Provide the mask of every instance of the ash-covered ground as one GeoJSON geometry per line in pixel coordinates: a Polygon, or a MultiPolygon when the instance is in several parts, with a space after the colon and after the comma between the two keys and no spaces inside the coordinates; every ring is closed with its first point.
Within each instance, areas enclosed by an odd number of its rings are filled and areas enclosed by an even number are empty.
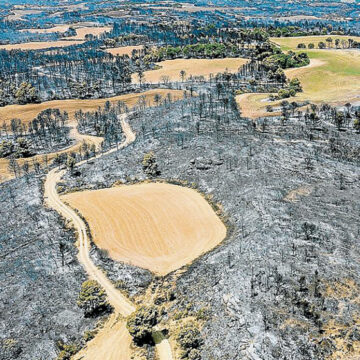
{"type": "MultiPolygon", "coordinates": [[[[199,97],[132,113],[128,120],[137,135],[136,141],[126,148],[87,163],[65,176],[60,187],[64,191],[109,187],[118,182],[129,184],[149,178],[190,184],[222,206],[224,222],[228,225],[228,236],[220,246],[189,265],[177,280],[172,309],[207,310],[207,318],[201,332],[204,342],[200,349],[202,359],[317,359],[356,358],[360,344],[359,257],[360,171],[355,149],[359,149],[359,135],[349,128],[338,131],[326,122],[313,128],[300,116],[293,117],[285,123],[274,120],[268,121],[266,127],[240,117],[232,97],[202,95],[199,90],[199,97]],[[142,163],[144,154],[154,152],[160,174],[145,173],[142,163]]],[[[43,208],[40,181],[31,177],[29,185],[22,178],[1,186],[0,191],[3,206],[1,210],[2,250],[2,319],[9,326],[2,328],[2,359],[56,358],[56,341],[72,342],[86,329],[93,326],[95,321],[86,319],[76,305],[76,299],[85,274],[76,261],[73,234],[65,229],[59,216],[43,208]],[[65,241],[66,252],[60,251],[60,244],[65,241]]],[[[92,257],[123,290],[134,296],[146,288],[152,278],[150,272],[108,260],[105,252],[93,247],[92,257]]]]}
{"type": "Polygon", "coordinates": [[[204,341],[201,351],[202,359],[319,359],[356,356],[360,342],[359,257],[360,172],[358,159],[331,150],[331,136],[335,136],[339,145],[342,139],[351,139],[353,146],[359,146],[359,136],[350,128],[338,134],[326,124],[315,129],[305,124],[300,115],[283,124],[275,120],[261,129],[248,120],[240,118],[231,101],[221,113],[221,100],[212,103],[201,96],[195,100],[187,100],[168,106],[145,110],[143,114],[131,115],[129,120],[137,135],[137,141],[127,148],[82,166],[78,176],[67,175],[64,181],[68,188],[100,188],[110,186],[116,182],[131,183],[147,179],[142,167],[143,155],[151,151],[155,154],[160,174],[155,178],[193,182],[202,193],[213,195],[213,201],[222,205],[225,220],[229,228],[228,236],[222,245],[195,261],[177,281],[175,308],[190,306],[194,311],[209,306],[209,317],[201,331],[204,341]]]}
{"type": "Polygon", "coordinates": [[[0,207],[1,267],[1,335],[0,358],[5,360],[20,359],[55,359],[59,351],[57,342],[70,343],[81,338],[85,330],[93,328],[97,319],[85,318],[82,311],[76,304],[82,281],[86,280],[86,274],[76,259],[75,237],[72,231],[65,228],[62,220],[55,212],[45,209],[43,205],[41,179],[32,176],[27,180],[23,178],[14,180],[0,186],[1,209],[0,207]]]}

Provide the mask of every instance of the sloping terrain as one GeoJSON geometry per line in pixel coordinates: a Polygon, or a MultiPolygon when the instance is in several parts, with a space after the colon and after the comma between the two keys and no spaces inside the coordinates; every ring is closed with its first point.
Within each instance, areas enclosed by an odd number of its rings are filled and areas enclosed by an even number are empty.
{"type": "Polygon", "coordinates": [[[61,200],[68,203],[73,207],[78,209],[88,222],[96,245],[102,249],[107,250],[113,259],[128,263],[148,269],[158,274],[164,275],[190,262],[217,245],[226,237],[226,229],[209,204],[196,191],[186,188],[168,184],[154,183],[117,187],[108,189],[92,191],[84,191],[63,196],[61,200]]]}
{"type": "MultiPolygon", "coordinates": [[[[356,359],[359,355],[357,338],[359,331],[358,315],[360,311],[358,299],[359,279],[358,219],[360,190],[358,181],[360,174],[358,165],[350,159],[336,157],[322,139],[309,138],[294,121],[265,133],[244,130],[226,136],[226,132],[193,134],[182,143],[177,142],[175,134],[166,132],[155,137],[144,137],[140,130],[142,120],[132,122],[141,140],[120,153],[101,158],[95,164],[84,164],[80,169],[81,175],[75,179],[68,175],[66,180],[70,188],[92,185],[103,187],[131,178],[145,179],[141,164],[143,154],[152,150],[155,154],[162,178],[196,183],[201,191],[212,194],[215,201],[221,203],[232,227],[229,239],[216,249],[197,260],[177,281],[177,290],[169,319],[182,312],[197,312],[205,306],[209,311],[202,331],[204,342],[201,352],[202,359],[271,359],[294,358],[303,360],[314,359],[356,359]],[[295,202],[287,199],[288,193],[298,194],[295,202]],[[309,157],[312,165],[306,165],[309,157]],[[295,142],[290,135],[299,139],[295,142]]],[[[150,130],[156,124],[160,127],[173,119],[179,119],[180,110],[175,108],[159,119],[156,109],[149,111],[144,117],[150,130]]],[[[191,130],[182,122],[181,131],[191,130]]],[[[238,129],[244,120],[237,120],[238,129]]],[[[227,126],[235,126],[236,120],[227,126]]]]}
{"type": "Polygon", "coordinates": [[[0,186],[0,279],[2,286],[0,297],[1,308],[0,323],[0,356],[1,360],[27,359],[55,359],[59,350],[56,345],[58,341],[69,343],[82,337],[85,330],[92,329],[97,320],[89,318],[84,318],[82,310],[75,305],[82,282],[86,279],[86,273],[76,260],[75,238],[73,233],[65,228],[59,216],[55,213],[44,208],[42,204],[41,180],[31,176],[28,182],[24,178],[15,180],[0,186]]]}

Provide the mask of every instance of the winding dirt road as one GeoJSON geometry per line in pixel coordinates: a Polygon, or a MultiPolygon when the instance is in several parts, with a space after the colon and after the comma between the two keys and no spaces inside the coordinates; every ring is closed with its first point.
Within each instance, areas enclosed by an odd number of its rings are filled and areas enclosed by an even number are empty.
{"type": "MultiPolygon", "coordinates": [[[[131,338],[125,326],[125,322],[119,319],[119,314],[125,317],[129,316],[135,310],[135,306],[124,296],[114,286],[106,276],[92,261],[89,255],[89,247],[90,243],[87,235],[85,223],[75,211],[61,201],[56,189],[57,184],[66,172],[66,170],[59,170],[55,168],[48,173],[44,187],[44,200],[47,206],[55,210],[73,224],[78,234],[79,260],[85,269],[91,279],[97,280],[106,291],[110,303],[114,309],[114,313],[105,324],[96,337],[88,343],[86,348],[76,355],[73,359],[106,360],[130,360],[130,350],[131,338]]],[[[173,360],[170,344],[167,339],[157,334],[156,339],[156,349],[160,360],[173,360]]],[[[126,119],[128,114],[122,114],[120,119],[125,138],[119,149],[126,147],[136,139],[136,135],[132,130],[126,119]]],[[[96,155],[93,159],[117,151],[115,148],[101,154],[96,155]]],[[[86,161],[80,161],[76,166],[82,165],[86,161]]]]}

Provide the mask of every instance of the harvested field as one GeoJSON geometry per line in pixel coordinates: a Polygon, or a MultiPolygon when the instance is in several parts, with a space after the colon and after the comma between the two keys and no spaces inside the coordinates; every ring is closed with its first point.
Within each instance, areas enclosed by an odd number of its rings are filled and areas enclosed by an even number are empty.
{"type": "Polygon", "coordinates": [[[115,56],[120,55],[118,56],[128,55],[130,56],[133,50],[139,50],[143,48],[142,44],[138,46],[126,46],[114,48],[106,49],[105,51],[115,56]]]}
{"type": "Polygon", "coordinates": [[[189,263],[204,253],[210,250],[220,243],[226,237],[226,228],[210,206],[201,195],[192,189],[163,183],[149,183],[111,188],[99,190],[78,192],[62,196],[62,200],[79,210],[87,220],[91,229],[94,241],[101,249],[107,250],[113,259],[128,263],[148,269],[160,275],[164,275],[189,263]]]}
{"type": "Polygon", "coordinates": [[[98,36],[102,34],[107,31],[109,31],[113,28],[109,26],[98,26],[100,27],[95,26],[87,25],[89,23],[81,23],[77,24],[70,24],[58,25],[50,28],[40,29],[31,29],[21,30],[22,32],[26,32],[42,34],[57,33],[55,32],[63,33],[69,30],[70,27],[72,27],[77,31],[77,35],[66,38],[66,39],[71,40],[85,40],[85,35],[92,34],[90,35],[98,36]]]}
{"type": "Polygon", "coordinates": [[[68,47],[69,46],[83,43],[83,41],[71,40],[68,41],[64,40],[59,40],[61,41],[45,42],[33,42],[14,44],[0,45],[0,49],[9,50],[7,51],[14,50],[40,50],[54,48],[68,47]]]}
{"type": "Polygon", "coordinates": [[[110,26],[104,26],[100,27],[77,27],[76,29],[77,35],[70,37],[67,38],[70,40],[84,40],[86,35],[91,35],[98,36],[106,32],[108,32],[112,30],[112,27],[110,26]]]}
{"type": "MultiPolygon", "coordinates": [[[[160,69],[147,71],[144,73],[145,77],[145,82],[157,83],[162,81],[162,76],[168,76],[170,81],[177,81],[181,80],[180,75],[180,71],[182,70],[186,71],[186,77],[193,76],[203,76],[207,77],[211,74],[215,75],[220,72],[224,72],[226,68],[230,72],[237,72],[237,70],[249,60],[240,58],[226,58],[222,59],[184,59],[168,60],[157,63],[160,69]]],[[[133,82],[138,82],[138,78],[136,74],[133,74],[133,82]]]]}
{"type": "Polygon", "coordinates": [[[35,118],[40,112],[46,109],[53,109],[57,108],[61,111],[67,111],[69,115],[70,120],[73,120],[75,112],[81,109],[85,112],[88,111],[93,111],[102,106],[108,101],[115,103],[119,101],[123,101],[130,107],[135,106],[140,96],[145,95],[147,100],[151,104],[153,104],[153,99],[155,94],[159,94],[164,97],[169,93],[173,96],[173,99],[180,99],[183,95],[183,91],[179,90],[159,89],[154,89],[144,92],[127,94],[109,98],[78,100],[57,100],[45,102],[38,104],[16,105],[9,105],[4,107],[0,107],[0,118],[2,122],[4,121],[9,124],[11,119],[18,118],[24,122],[28,122],[35,118]]]}

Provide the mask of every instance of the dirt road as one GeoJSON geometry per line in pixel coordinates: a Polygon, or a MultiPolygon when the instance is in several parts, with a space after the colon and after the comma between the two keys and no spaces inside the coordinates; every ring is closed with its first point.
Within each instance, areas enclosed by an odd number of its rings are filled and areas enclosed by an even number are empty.
{"type": "MultiPolygon", "coordinates": [[[[97,336],[87,344],[87,347],[78,354],[74,359],[81,359],[125,360],[130,359],[130,348],[131,338],[127,331],[123,320],[118,320],[118,315],[120,314],[125,317],[129,315],[135,310],[135,306],[124,296],[114,286],[101,270],[96,267],[89,255],[89,240],[86,230],[86,225],[76,212],[68,206],[62,202],[56,189],[57,184],[66,171],[55,168],[48,173],[44,187],[44,199],[47,206],[57,211],[69,221],[73,224],[78,234],[79,260],[84,267],[91,279],[97,280],[106,291],[110,303],[114,308],[114,313],[99,332],[97,336]]],[[[161,337],[156,343],[156,348],[160,360],[172,360],[171,349],[167,339],[161,337]]],[[[123,114],[120,119],[125,137],[124,141],[119,148],[124,148],[135,140],[136,136],[129,125],[126,120],[127,115],[123,114]]],[[[104,154],[98,154],[95,159],[118,150],[115,147],[104,154]]],[[[85,161],[80,161],[76,166],[82,165],[85,161]]]]}

